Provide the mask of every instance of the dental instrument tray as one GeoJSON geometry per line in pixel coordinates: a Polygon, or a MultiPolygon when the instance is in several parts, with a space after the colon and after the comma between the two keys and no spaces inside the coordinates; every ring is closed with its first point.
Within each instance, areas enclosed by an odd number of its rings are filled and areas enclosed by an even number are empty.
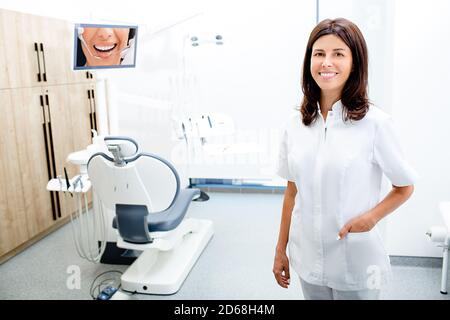
{"type": "Polygon", "coordinates": [[[78,175],[68,180],[70,181],[67,187],[67,179],[57,178],[51,179],[48,183],[46,188],[49,191],[69,192],[74,193],[85,193],[89,191],[91,187],[91,183],[88,178],[88,176],[82,175],[78,175]]]}

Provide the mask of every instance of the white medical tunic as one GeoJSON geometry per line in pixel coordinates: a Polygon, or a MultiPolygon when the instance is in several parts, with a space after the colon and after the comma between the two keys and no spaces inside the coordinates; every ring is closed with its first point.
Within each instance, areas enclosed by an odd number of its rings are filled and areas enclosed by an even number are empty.
{"type": "Polygon", "coordinates": [[[338,232],[351,219],[375,207],[380,201],[382,174],[384,173],[394,186],[411,186],[416,178],[416,173],[405,160],[393,127],[391,117],[380,109],[372,105],[363,120],[343,122],[342,105],[338,100],[329,111],[325,122],[319,108],[319,116],[309,127],[302,124],[300,112],[289,121],[281,140],[277,173],[280,177],[296,183],[297,193],[291,219],[288,247],[291,266],[303,280],[312,284],[330,287],[339,290],[360,290],[373,289],[386,283],[391,274],[390,261],[377,227],[368,232],[350,233],[342,240],[337,240],[338,232]]]}

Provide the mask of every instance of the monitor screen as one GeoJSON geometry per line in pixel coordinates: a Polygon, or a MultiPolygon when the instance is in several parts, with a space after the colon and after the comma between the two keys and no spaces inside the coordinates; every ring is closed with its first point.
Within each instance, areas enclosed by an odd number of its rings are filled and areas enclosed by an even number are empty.
{"type": "Polygon", "coordinates": [[[76,24],[74,32],[74,70],[96,69],[111,68],[130,68],[135,67],[136,55],[137,35],[138,27],[134,26],[95,24],[76,24]]]}

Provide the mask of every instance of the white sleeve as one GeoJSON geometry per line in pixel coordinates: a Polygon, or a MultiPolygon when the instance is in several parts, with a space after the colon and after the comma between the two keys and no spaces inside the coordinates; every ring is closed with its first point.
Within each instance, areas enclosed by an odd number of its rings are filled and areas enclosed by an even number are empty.
{"type": "Polygon", "coordinates": [[[276,174],[282,178],[287,180],[290,181],[295,181],[295,180],[289,169],[288,156],[288,137],[287,130],[284,130],[281,139],[279,146],[278,159],[276,174]]]}
{"type": "Polygon", "coordinates": [[[394,128],[393,122],[391,117],[390,117],[383,120],[379,125],[375,134],[374,149],[374,160],[394,186],[405,186],[412,185],[417,180],[418,176],[414,169],[409,164],[406,160],[402,151],[398,136],[394,128]]]}

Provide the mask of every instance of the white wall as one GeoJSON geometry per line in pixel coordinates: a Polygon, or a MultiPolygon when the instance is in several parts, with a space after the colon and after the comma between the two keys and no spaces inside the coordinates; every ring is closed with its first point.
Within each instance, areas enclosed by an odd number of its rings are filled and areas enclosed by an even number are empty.
{"type": "Polygon", "coordinates": [[[389,225],[389,246],[391,251],[403,255],[432,256],[442,256],[442,251],[428,242],[424,234],[429,226],[443,223],[438,208],[438,202],[450,199],[450,150],[449,146],[450,128],[448,121],[450,114],[450,103],[448,97],[450,82],[450,65],[448,61],[450,54],[450,2],[446,0],[423,1],[419,0],[396,0],[395,5],[393,91],[393,114],[404,142],[405,151],[412,164],[421,176],[412,199],[404,206],[403,210],[392,216],[389,225]]]}
{"type": "Polygon", "coordinates": [[[369,51],[369,97],[372,103],[388,112],[391,110],[392,90],[393,38],[392,34],[393,26],[393,0],[388,0],[319,0],[319,21],[328,18],[333,18],[342,17],[350,20],[356,24],[361,30],[366,40],[369,51]]]}
{"type": "Polygon", "coordinates": [[[288,117],[300,103],[301,94],[300,75],[304,51],[309,33],[315,24],[316,0],[300,1],[291,0],[279,1],[266,0],[258,1],[235,1],[210,1],[205,9],[206,14],[195,21],[187,30],[189,34],[204,37],[212,36],[218,33],[223,34],[224,46],[208,45],[196,47],[189,46],[186,51],[186,58],[191,72],[196,76],[197,90],[197,112],[203,113],[214,112],[224,112],[233,118],[236,132],[233,136],[217,137],[209,139],[210,144],[221,144],[232,143],[247,144],[246,153],[238,152],[226,155],[210,156],[198,149],[196,155],[190,164],[190,174],[195,177],[238,178],[261,178],[270,179],[274,177],[275,166],[278,147],[279,132],[288,117]]]}

